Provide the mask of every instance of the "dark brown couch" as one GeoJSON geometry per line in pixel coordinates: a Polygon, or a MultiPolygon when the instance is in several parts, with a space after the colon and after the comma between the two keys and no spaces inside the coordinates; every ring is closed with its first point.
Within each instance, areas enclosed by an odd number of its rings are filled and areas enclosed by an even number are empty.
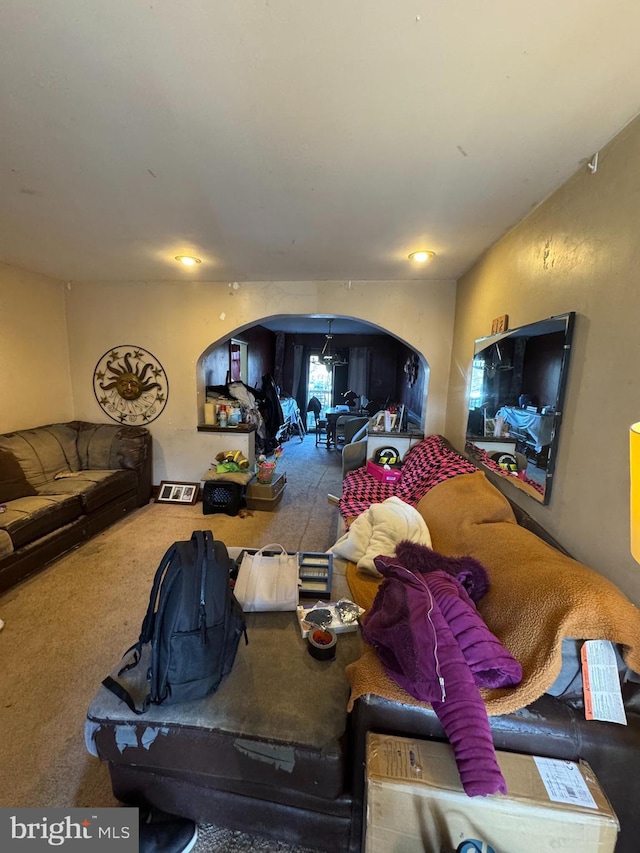
{"type": "Polygon", "coordinates": [[[92,536],[127,513],[149,501],[152,487],[152,447],[150,431],[143,427],[73,421],[38,427],[0,435],[0,547],[0,592],[37,571],[71,548],[92,536]]]}

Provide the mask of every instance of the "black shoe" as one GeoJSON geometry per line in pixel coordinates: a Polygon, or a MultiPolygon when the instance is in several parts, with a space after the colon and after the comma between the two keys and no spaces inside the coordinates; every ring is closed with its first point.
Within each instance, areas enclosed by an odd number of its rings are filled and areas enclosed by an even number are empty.
{"type": "Polygon", "coordinates": [[[141,808],[139,830],[139,853],[189,853],[195,845],[198,835],[196,823],[192,820],[163,813],[150,812],[147,816],[141,808]]]}

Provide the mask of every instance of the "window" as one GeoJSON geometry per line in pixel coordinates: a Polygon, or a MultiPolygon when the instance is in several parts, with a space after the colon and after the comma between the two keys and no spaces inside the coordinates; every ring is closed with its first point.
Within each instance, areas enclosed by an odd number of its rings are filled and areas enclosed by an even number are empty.
{"type": "MultiPolygon", "coordinates": [[[[333,395],[333,371],[327,371],[324,362],[320,361],[320,356],[316,354],[309,357],[308,366],[308,399],[314,396],[318,398],[321,402],[323,411],[331,407],[333,395]]],[[[312,413],[307,413],[307,428],[316,426],[312,413]]]]}
{"type": "Polygon", "coordinates": [[[472,410],[481,406],[484,398],[484,386],[485,364],[484,359],[474,359],[472,365],[471,381],[470,386],[469,409],[472,410]]]}

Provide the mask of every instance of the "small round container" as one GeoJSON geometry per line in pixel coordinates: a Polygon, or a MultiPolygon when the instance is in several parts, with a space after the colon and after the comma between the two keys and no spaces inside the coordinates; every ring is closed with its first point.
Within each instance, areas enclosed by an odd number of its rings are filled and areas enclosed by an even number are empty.
{"type": "Polygon", "coordinates": [[[323,661],[335,659],[335,655],[337,640],[336,633],[331,629],[325,629],[317,628],[309,632],[307,639],[308,641],[308,651],[315,659],[323,661]]]}

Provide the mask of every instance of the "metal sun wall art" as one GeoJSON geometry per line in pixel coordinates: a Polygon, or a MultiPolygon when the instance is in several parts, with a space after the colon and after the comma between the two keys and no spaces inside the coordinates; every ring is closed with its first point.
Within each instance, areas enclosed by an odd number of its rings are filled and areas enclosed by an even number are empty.
{"type": "Polygon", "coordinates": [[[168,380],[164,369],[156,357],[144,349],[133,345],[120,345],[106,352],[99,360],[94,371],[93,382],[95,396],[103,411],[112,419],[122,424],[135,425],[150,423],[160,415],[166,405],[168,398],[168,380]]]}

